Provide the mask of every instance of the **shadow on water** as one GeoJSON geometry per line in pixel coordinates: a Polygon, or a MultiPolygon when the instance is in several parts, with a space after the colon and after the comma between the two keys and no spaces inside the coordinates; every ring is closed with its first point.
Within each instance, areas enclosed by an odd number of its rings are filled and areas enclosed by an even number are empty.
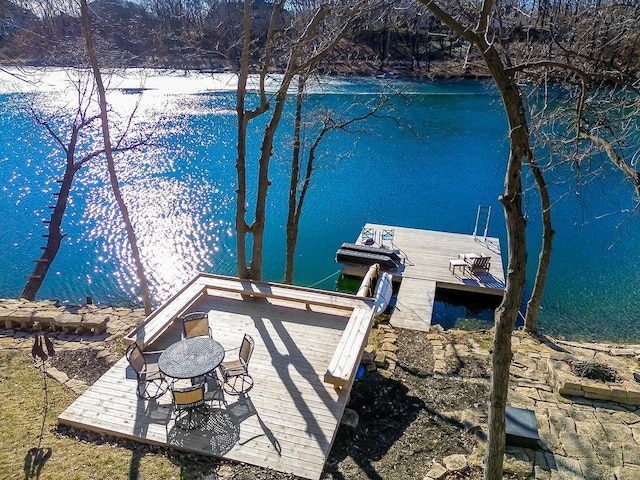
{"type": "Polygon", "coordinates": [[[454,328],[458,329],[475,331],[480,330],[489,329],[493,327],[494,323],[495,309],[499,306],[500,298],[495,296],[478,294],[442,289],[437,289],[433,310],[432,325],[438,324],[442,326],[445,330],[454,328]]]}

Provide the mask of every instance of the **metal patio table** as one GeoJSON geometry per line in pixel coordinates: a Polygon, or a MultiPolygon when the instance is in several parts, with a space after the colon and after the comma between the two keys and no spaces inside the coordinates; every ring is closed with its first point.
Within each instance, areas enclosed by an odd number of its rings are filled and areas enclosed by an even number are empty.
{"type": "Polygon", "coordinates": [[[184,339],[169,346],[160,356],[158,360],[158,366],[161,372],[167,376],[176,379],[187,379],[200,377],[209,373],[219,366],[224,358],[225,353],[224,348],[220,343],[208,337],[202,336],[184,339]]]}

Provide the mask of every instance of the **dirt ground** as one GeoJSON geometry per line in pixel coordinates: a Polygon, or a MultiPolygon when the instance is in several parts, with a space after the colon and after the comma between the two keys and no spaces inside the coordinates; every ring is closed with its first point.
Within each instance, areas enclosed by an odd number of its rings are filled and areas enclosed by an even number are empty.
{"type": "MultiPolygon", "coordinates": [[[[447,367],[452,374],[443,377],[433,375],[434,363],[432,348],[426,333],[397,330],[398,362],[393,372],[372,372],[354,384],[349,407],[360,416],[357,428],[341,426],[339,430],[322,478],[335,480],[384,479],[422,479],[434,463],[451,454],[471,454],[479,443],[478,432],[464,424],[452,412],[470,412],[482,415],[486,410],[488,394],[488,365],[482,360],[449,359],[447,367]]],[[[294,479],[298,477],[250,466],[218,461],[211,458],[148,446],[125,440],[110,438],[66,427],[58,427],[59,434],[73,436],[80,440],[123,445],[143,455],[147,452],[163,453],[184,466],[185,478],[251,480],[275,480],[294,479]]],[[[59,352],[52,360],[52,365],[67,374],[91,384],[110,366],[104,360],[96,359],[96,352],[90,348],[59,352]]],[[[479,467],[469,467],[461,473],[449,473],[446,480],[475,479],[482,478],[479,467]]]]}

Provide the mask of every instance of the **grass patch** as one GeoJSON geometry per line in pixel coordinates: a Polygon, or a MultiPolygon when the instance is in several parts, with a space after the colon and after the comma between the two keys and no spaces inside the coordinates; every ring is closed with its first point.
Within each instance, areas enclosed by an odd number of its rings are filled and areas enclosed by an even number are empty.
{"type": "Polygon", "coordinates": [[[26,353],[14,349],[0,351],[0,403],[3,407],[0,417],[0,478],[31,479],[126,479],[139,478],[143,479],[200,478],[215,471],[217,465],[213,460],[209,461],[186,454],[128,442],[132,447],[123,446],[114,438],[93,436],[98,440],[89,442],[57,434],[57,417],[78,395],[52,379],[47,378],[48,396],[48,406],[45,417],[43,381],[43,375],[26,353]]]}

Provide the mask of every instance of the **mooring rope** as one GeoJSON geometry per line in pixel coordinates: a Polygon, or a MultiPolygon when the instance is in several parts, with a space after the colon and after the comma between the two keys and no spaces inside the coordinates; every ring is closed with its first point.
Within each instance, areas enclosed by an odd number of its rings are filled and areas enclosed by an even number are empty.
{"type": "Polygon", "coordinates": [[[326,277],[319,281],[309,286],[309,288],[310,288],[314,287],[341,272],[341,269],[340,269],[326,277]]]}

